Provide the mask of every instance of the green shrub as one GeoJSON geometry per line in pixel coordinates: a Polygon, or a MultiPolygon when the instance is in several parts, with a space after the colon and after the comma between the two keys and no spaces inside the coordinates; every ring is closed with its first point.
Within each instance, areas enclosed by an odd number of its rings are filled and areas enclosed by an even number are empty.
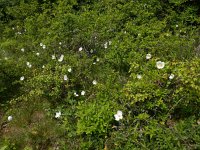
{"type": "Polygon", "coordinates": [[[17,0],[10,2],[4,0],[0,1],[0,29],[1,33],[0,38],[0,96],[1,100],[0,105],[0,149],[108,149],[199,149],[200,137],[199,123],[200,91],[199,49],[199,26],[200,20],[198,14],[198,1],[178,0],[163,1],[155,0],[129,0],[81,1],[77,0],[63,1],[59,0],[43,1],[21,1],[17,0]],[[116,118],[119,112],[122,113],[120,117],[116,118]],[[160,68],[156,65],[159,61],[160,68]]]}

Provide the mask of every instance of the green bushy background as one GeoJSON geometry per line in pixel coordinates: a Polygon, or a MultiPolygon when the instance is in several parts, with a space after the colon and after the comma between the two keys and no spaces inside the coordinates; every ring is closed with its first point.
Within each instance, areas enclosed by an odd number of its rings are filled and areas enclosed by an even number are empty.
{"type": "Polygon", "coordinates": [[[162,149],[200,149],[200,58],[200,32],[199,28],[200,22],[200,2],[195,0],[94,0],[44,0],[40,1],[36,0],[0,0],[0,125],[0,150],[36,150],[54,150],[58,149],[67,150],[77,149],[84,150],[102,149],[107,150],[162,149]],[[123,119],[116,121],[114,116],[120,109],[123,113],[123,119]],[[164,68],[158,69],[155,64],[159,61],[165,62],[164,68]],[[56,119],[55,114],[60,111],[62,115],[56,119]],[[61,55],[65,55],[63,61],[59,61],[61,55]],[[147,54],[153,55],[150,59],[146,59],[147,54]],[[174,78],[169,80],[170,74],[174,74],[174,78]],[[8,116],[13,116],[12,120],[8,122],[8,116]],[[27,63],[28,61],[32,66],[28,68],[27,63]],[[56,59],[51,59],[53,54],[56,59]],[[141,74],[141,79],[136,77],[141,74]],[[65,74],[68,79],[64,80],[65,74]],[[19,79],[24,76],[24,80],[19,79]],[[98,84],[93,84],[94,80],[98,84]],[[81,92],[85,91],[84,96],[81,92]],[[44,49],[41,44],[45,45],[44,49]]]}

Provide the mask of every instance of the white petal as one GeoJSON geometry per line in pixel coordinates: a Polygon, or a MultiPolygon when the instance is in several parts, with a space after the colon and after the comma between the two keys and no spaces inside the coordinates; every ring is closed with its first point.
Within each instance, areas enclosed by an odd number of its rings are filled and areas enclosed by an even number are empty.
{"type": "Polygon", "coordinates": [[[78,97],[79,95],[75,92],[74,91],[74,96],[78,97]]]}
{"type": "Polygon", "coordinates": [[[73,70],[70,68],[69,67],[68,72],[71,72],[73,70]]]}
{"type": "Polygon", "coordinates": [[[12,116],[8,116],[8,121],[10,121],[14,118],[12,116]]]}
{"type": "Polygon", "coordinates": [[[147,54],[146,57],[146,59],[150,59],[151,58],[151,54],[147,54]]]}
{"type": "Polygon", "coordinates": [[[108,45],[107,41],[104,45],[104,48],[107,49],[107,43],[108,45]]]}
{"type": "Polygon", "coordinates": [[[94,84],[92,85],[94,85],[98,84],[97,83],[96,79],[95,81],[94,79],[92,83],[94,84]]]}
{"type": "Polygon", "coordinates": [[[52,55],[52,58],[53,60],[56,59],[55,55],[52,55]]]}
{"type": "Polygon", "coordinates": [[[160,69],[164,68],[165,64],[164,62],[159,61],[155,63],[157,64],[156,65],[158,69],[160,69]]]}
{"type": "Polygon", "coordinates": [[[83,97],[85,95],[85,91],[82,91],[81,94],[83,97]]]}
{"type": "Polygon", "coordinates": [[[68,78],[67,75],[64,75],[64,79],[65,81],[69,79],[68,78]]]}
{"type": "Polygon", "coordinates": [[[121,119],[117,116],[119,115],[117,114],[114,115],[116,121],[119,121],[121,119]]]}
{"type": "Polygon", "coordinates": [[[61,114],[60,110],[59,112],[56,112],[55,118],[60,118],[61,114]]]}
{"type": "Polygon", "coordinates": [[[173,74],[172,73],[169,77],[170,81],[171,80],[173,79],[175,75],[173,74]]]}
{"type": "Polygon", "coordinates": [[[79,51],[82,51],[84,49],[81,47],[80,46],[79,51]]]}
{"type": "Polygon", "coordinates": [[[118,115],[122,116],[122,114],[123,114],[121,110],[118,110],[117,113],[118,115]]]}
{"type": "Polygon", "coordinates": [[[139,79],[143,78],[142,77],[142,76],[138,74],[137,77],[139,79]]]}
{"type": "Polygon", "coordinates": [[[62,54],[58,60],[60,62],[62,62],[64,58],[64,54],[63,56],[62,54]]]}
{"type": "Polygon", "coordinates": [[[24,76],[20,77],[20,80],[23,81],[24,80],[24,76]]]}

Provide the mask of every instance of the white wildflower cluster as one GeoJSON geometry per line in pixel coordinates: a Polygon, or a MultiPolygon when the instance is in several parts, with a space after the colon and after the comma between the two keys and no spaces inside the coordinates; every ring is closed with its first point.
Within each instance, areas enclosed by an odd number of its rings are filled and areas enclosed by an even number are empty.
{"type": "Polygon", "coordinates": [[[72,72],[72,68],[70,68],[72,67],[68,68],[68,72],[72,72]]]}
{"type": "Polygon", "coordinates": [[[108,47],[108,43],[107,41],[104,45],[104,48],[107,49],[108,47]]]}
{"type": "Polygon", "coordinates": [[[97,84],[97,81],[95,80],[93,80],[92,84],[95,85],[97,84]]]}
{"type": "Polygon", "coordinates": [[[56,59],[56,56],[54,55],[52,55],[52,60],[56,59]]]}
{"type": "Polygon", "coordinates": [[[82,51],[84,49],[81,47],[80,46],[79,51],[82,51]]]}
{"type": "Polygon", "coordinates": [[[86,92],[85,91],[81,91],[81,95],[84,96],[86,92]]]}
{"type": "Polygon", "coordinates": [[[8,121],[12,121],[13,119],[13,117],[12,116],[8,116],[8,121]]]}
{"type": "Polygon", "coordinates": [[[116,121],[118,121],[122,119],[123,119],[123,114],[121,110],[118,110],[116,114],[114,116],[116,121]]]}
{"type": "Polygon", "coordinates": [[[161,61],[157,61],[156,63],[156,67],[159,69],[163,69],[165,65],[165,63],[161,61]]]}
{"type": "Polygon", "coordinates": [[[151,59],[152,55],[151,57],[151,54],[147,54],[146,57],[147,60],[151,59]]]}
{"type": "Polygon", "coordinates": [[[67,75],[64,75],[64,80],[67,81],[68,79],[67,75]]]}
{"type": "Polygon", "coordinates": [[[61,112],[59,111],[60,112],[56,112],[55,118],[60,118],[61,116],[61,112]]]}
{"type": "Polygon", "coordinates": [[[142,79],[142,75],[138,74],[137,77],[137,79],[142,79]]]}
{"type": "Polygon", "coordinates": [[[26,50],[23,48],[21,48],[21,51],[24,52],[26,50]]]}
{"type": "Polygon", "coordinates": [[[104,43],[104,48],[107,49],[109,44],[110,46],[112,43],[112,41],[109,41],[104,43]]]}
{"type": "Polygon", "coordinates": [[[63,53],[58,60],[60,62],[62,62],[64,58],[64,57],[63,53]]]}
{"type": "Polygon", "coordinates": [[[23,81],[24,80],[24,76],[20,77],[20,80],[23,81]]]}
{"type": "Polygon", "coordinates": [[[169,79],[171,80],[176,76],[174,74],[170,74],[169,79]]]}
{"type": "Polygon", "coordinates": [[[46,49],[46,45],[45,45],[42,43],[40,43],[40,46],[44,49],[46,49]]]}
{"type": "Polygon", "coordinates": [[[78,97],[79,95],[79,93],[78,95],[75,91],[74,94],[74,96],[78,97]]]}
{"type": "Polygon", "coordinates": [[[31,62],[27,62],[26,65],[29,67],[27,68],[31,68],[33,66],[29,63],[31,62]]]}
{"type": "MultiPolygon", "coordinates": [[[[80,94],[82,95],[80,96],[84,96],[86,92],[83,90],[82,90],[80,94]]],[[[74,96],[78,97],[80,95],[76,92],[74,92],[74,96]]]]}

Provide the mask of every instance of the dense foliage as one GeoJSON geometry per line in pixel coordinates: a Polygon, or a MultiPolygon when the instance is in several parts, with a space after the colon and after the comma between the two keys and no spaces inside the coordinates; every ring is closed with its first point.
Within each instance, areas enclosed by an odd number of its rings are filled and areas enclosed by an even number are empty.
{"type": "Polygon", "coordinates": [[[0,122],[0,150],[23,149],[27,150],[66,149],[102,149],[106,150],[159,149],[200,149],[200,58],[200,32],[199,28],[200,22],[200,2],[196,0],[100,0],[93,1],[89,0],[44,0],[40,1],[36,0],[0,0],[0,122]]]}

